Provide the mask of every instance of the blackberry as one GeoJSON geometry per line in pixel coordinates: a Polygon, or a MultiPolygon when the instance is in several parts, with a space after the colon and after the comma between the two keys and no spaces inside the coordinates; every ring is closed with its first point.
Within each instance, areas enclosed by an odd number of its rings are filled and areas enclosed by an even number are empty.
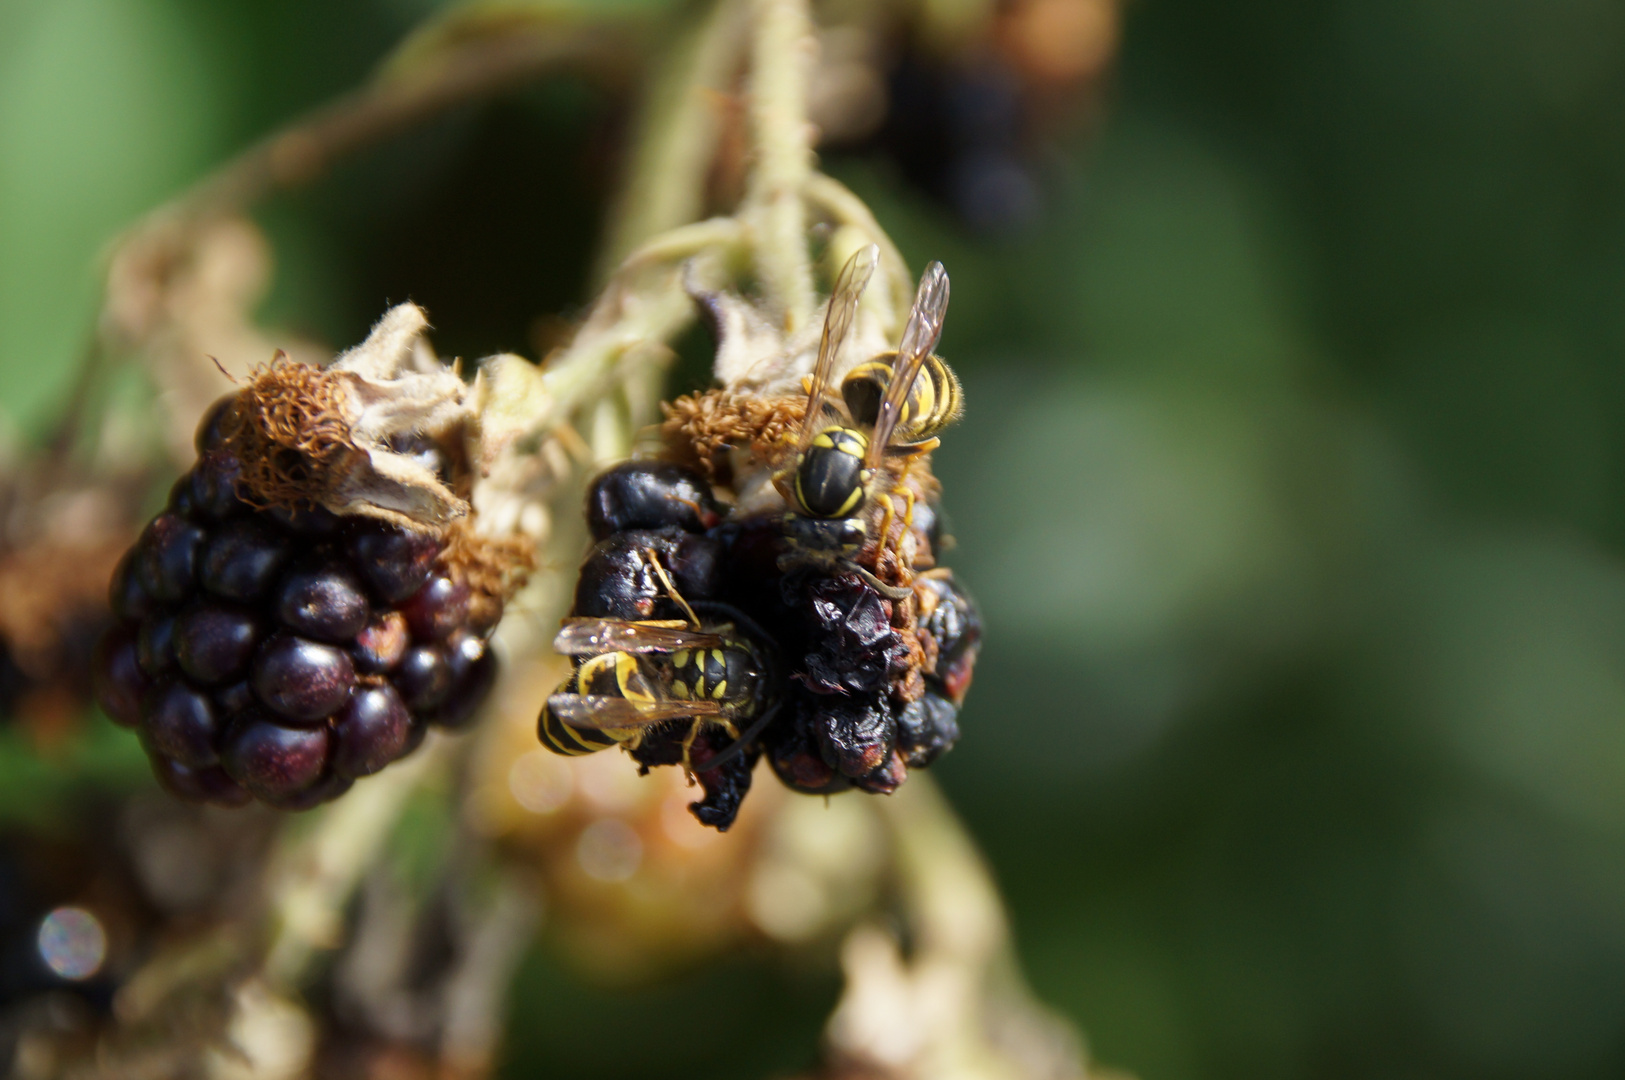
{"type": "MultiPolygon", "coordinates": [[[[572,616],[618,620],[674,620],[724,610],[762,649],[786,660],[765,695],[759,723],[736,747],[711,728],[689,743],[686,724],[650,726],[628,750],[642,769],[685,762],[692,768],[706,796],[689,807],[700,822],[727,829],[749,789],[752,769],[763,755],[780,781],[798,792],[827,795],[853,788],[886,795],[905,781],[908,769],[927,767],[958,741],[958,709],[971,681],[982,630],[975,605],[945,567],[917,574],[908,606],[860,573],[785,559],[797,546],[788,524],[775,514],[727,521],[700,474],[674,463],[637,461],[609,469],[590,484],[585,509],[595,543],[578,576],[572,616]],[[689,602],[676,603],[670,585],[689,602]]],[[[925,558],[937,547],[939,514],[922,501],[912,522],[925,558]]],[[[550,743],[544,712],[542,742],[550,743]]]]}
{"type": "MultiPolygon", "coordinates": [[[[470,720],[494,683],[497,662],[483,635],[472,628],[470,607],[502,600],[478,593],[446,559],[443,538],[363,518],[341,517],[317,506],[259,508],[244,499],[241,461],[221,433],[231,399],[205,417],[197,435],[197,465],[174,485],[167,507],[151,521],[113,575],[110,598],[116,621],[100,642],[95,667],[96,699],[115,722],[137,730],[162,786],[183,799],[241,806],[253,798],[283,809],[306,809],[341,794],[350,784],[415,750],[429,725],[460,727],[470,720]]],[[[424,462],[443,462],[443,456],[425,451],[424,462]]]]}
{"type": "Polygon", "coordinates": [[[690,532],[702,532],[717,525],[722,519],[723,511],[702,477],[681,465],[657,461],[630,461],[606,470],[593,481],[586,500],[587,521],[593,540],[600,541],[617,532],[676,526],[690,532]]]}

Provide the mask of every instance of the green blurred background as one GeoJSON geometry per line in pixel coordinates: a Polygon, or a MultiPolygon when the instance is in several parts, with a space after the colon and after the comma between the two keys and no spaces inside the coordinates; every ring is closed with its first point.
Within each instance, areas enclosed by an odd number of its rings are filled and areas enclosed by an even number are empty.
{"type": "MultiPolygon", "coordinates": [[[[1084,1027],[1097,1056],[1153,1080],[1382,1077],[1613,1077],[1625,1072],[1625,132],[1625,6],[1608,0],[1134,0],[1104,123],[1043,163],[1038,217],[994,236],[972,230],[873,155],[832,155],[825,163],[869,199],[915,265],[942,258],[956,294],[943,350],[965,377],[969,413],[939,454],[960,571],[984,603],[989,637],[960,747],[936,770],[995,865],[1037,990],[1084,1027]]],[[[65,398],[95,310],[94,255],[117,227],[284,119],[357,82],[426,10],[429,0],[0,0],[0,402],[13,437],[41,432],[65,398]]],[[[430,309],[442,353],[533,352],[535,317],[576,311],[626,109],[623,86],[560,77],[488,106],[463,109],[346,166],[319,187],[265,208],[281,269],[267,318],[340,345],[357,339],[388,302],[413,297],[430,309]]],[[[513,1075],[631,1075],[652,1059],[633,1034],[608,1047],[572,1024],[520,1033],[513,1075]]],[[[733,981],[747,1038],[796,1040],[803,1062],[828,995],[810,990],[769,1016],[748,972],[733,981]]],[[[597,1000],[565,991],[540,960],[526,972],[515,1014],[592,1017],[597,1000]]],[[[707,974],[639,1001],[666,1016],[718,978],[707,974]]],[[[666,1027],[633,1025],[653,1045],[666,1027]]]]}

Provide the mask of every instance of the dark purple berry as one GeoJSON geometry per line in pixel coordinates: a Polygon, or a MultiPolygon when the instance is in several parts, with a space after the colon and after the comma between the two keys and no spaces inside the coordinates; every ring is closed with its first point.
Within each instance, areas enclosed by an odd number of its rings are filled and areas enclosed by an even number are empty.
{"type": "Polygon", "coordinates": [[[192,472],[192,494],[197,513],[204,518],[219,521],[245,509],[237,494],[237,486],[241,473],[241,463],[236,455],[224,449],[213,449],[202,454],[192,472]]]}
{"type": "MultiPolygon", "coordinates": [[[[236,805],[253,798],[282,809],[304,809],[342,794],[354,780],[414,751],[430,723],[461,726],[472,716],[494,680],[495,660],[469,622],[475,596],[467,583],[436,568],[442,548],[439,537],[363,518],[342,517],[317,504],[258,508],[240,493],[244,460],[222,431],[233,423],[236,394],[216,402],[197,430],[198,461],[171,489],[169,502],[121,562],[109,585],[109,600],[121,620],[99,644],[94,675],[97,698],[115,722],[136,726],[164,786],[181,797],[236,805]]],[[[390,448],[445,477],[453,461],[447,449],[420,435],[393,440],[390,448]]]]}
{"type": "Polygon", "coordinates": [[[408,706],[415,712],[425,711],[439,704],[446,696],[452,685],[452,673],[445,654],[440,648],[430,645],[417,645],[409,648],[394,673],[392,679],[408,706]]]}
{"type": "Polygon", "coordinates": [[[953,746],[960,736],[957,720],[958,709],[947,698],[929,688],[921,699],[907,705],[898,713],[896,743],[908,768],[924,768],[953,746]]]}
{"type": "Polygon", "coordinates": [[[141,585],[135,570],[136,550],[126,552],[117,565],[111,578],[109,588],[109,603],[114,614],[123,619],[140,619],[151,613],[158,606],[141,585]]]}
{"type": "Polygon", "coordinates": [[[886,763],[893,749],[896,729],[894,717],[885,699],[878,696],[808,695],[800,700],[813,705],[816,743],[823,759],[849,778],[863,777],[886,763]]]}
{"type": "Polygon", "coordinates": [[[193,587],[199,550],[205,534],[200,528],[175,514],[163,513],[150,522],[137,544],[135,566],[140,586],[158,601],[175,602],[184,599],[193,587]]]}
{"type": "Polygon", "coordinates": [[[314,538],[331,536],[338,531],[341,523],[340,518],[325,508],[314,504],[309,504],[294,508],[275,506],[264,512],[275,522],[296,535],[314,538]]]}
{"type": "Polygon", "coordinates": [[[191,520],[196,515],[196,504],[192,489],[193,473],[188,473],[181,476],[171,488],[167,508],[170,512],[191,520]]]}
{"type": "Polygon", "coordinates": [[[194,438],[194,447],[200,455],[219,446],[222,440],[222,424],[229,409],[237,399],[237,394],[232,392],[213,403],[205,413],[196,430],[194,438]]]}
{"type": "Polygon", "coordinates": [[[368,603],[360,580],[340,563],[298,568],[284,576],[276,600],[276,614],[283,624],[304,635],[324,641],[341,642],[351,639],[365,627],[370,613],[368,603]]]}
{"type": "Polygon", "coordinates": [[[358,634],[350,651],[358,671],[369,674],[383,674],[393,670],[400,661],[410,643],[410,639],[405,617],[397,611],[390,611],[376,617],[358,634]]]}
{"type": "Polygon", "coordinates": [[[330,772],[305,790],[287,796],[265,797],[267,804],[278,810],[297,812],[309,810],[339,797],[353,786],[354,780],[330,772]]]}
{"type": "Polygon", "coordinates": [[[326,727],[308,728],[285,727],[263,718],[251,718],[235,727],[228,736],[221,755],[226,772],[255,796],[267,801],[286,799],[307,790],[321,778],[328,755],[330,736],[326,727]]]}
{"type": "Polygon", "coordinates": [[[238,519],[223,525],[208,541],[201,558],[200,581],[206,590],[229,599],[250,600],[262,595],[271,585],[288,555],[288,545],[285,537],[253,519],[238,519]]]}
{"type": "Polygon", "coordinates": [[[435,573],[421,589],[402,605],[401,609],[415,638],[420,641],[441,641],[467,622],[470,592],[467,585],[444,574],[435,573]]]}
{"type": "Polygon", "coordinates": [[[593,540],[600,541],[613,533],[628,530],[645,530],[676,526],[691,532],[702,532],[716,525],[721,517],[721,511],[705,478],[687,468],[673,463],[654,461],[632,461],[608,469],[592,481],[586,497],[586,515],[593,540]]]}
{"type": "Polygon", "coordinates": [[[232,717],[258,704],[248,681],[240,681],[215,690],[211,696],[217,708],[223,716],[232,717]]]}
{"type": "Polygon", "coordinates": [[[452,634],[443,647],[448,665],[454,685],[459,684],[468,677],[478,664],[483,661],[489,651],[488,644],[482,637],[463,629],[459,629],[452,634]]]}
{"type": "Polygon", "coordinates": [[[466,631],[460,631],[446,644],[447,663],[452,673],[452,687],[439,706],[426,719],[439,726],[454,729],[464,726],[473,718],[494,684],[499,669],[495,655],[481,638],[466,631]]]}
{"type": "Polygon", "coordinates": [[[150,680],[140,667],[137,657],[136,630],[134,623],[123,623],[109,630],[98,644],[93,670],[94,690],[97,703],[113,722],[125,727],[135,727],[139,723],[143,698],[150,689],[150,680]]]}
{"type": "Polygon", "coordinates": [[[199,769],[192,769],[161,755],[154,755],[151,759],[153,770],[161,785],[176,797],[195,802],[208,802],[235,807],[246,805],[252,797],[217,765],[199,769]]]}
{"type": "Polygon", "coordinates": [[[641,619],[682,617],[683,611],[670,600],[663,580],[649,566],[649,552],[656,554],[681,594],[690,600],[715,597],[721,581],[722,551],[719,541],[671,527],[662,530],[631,530],[613,534],[596,545],[583,563],[577,582],[573,611],[575,615],[637,620],[641,619]]]}
{"type": "Polygon", "coordinates": [[[431,535],[370,522],[359,527],[350,540],[350,552],[353,563],[380,598],[390,603],[396,603],[411,596],[423,586],[433,568],[434,560],[440,549],[439,542],[431,535]]]}
{"type": "Polygon", "coordinates": [[[264,644],[255,660],[251,682],[257,697],[283,718],[294,723],[316,723],[331,715],[346,702],[355,680],[354,668],[348,655],[339,649],[292,635],[279,634],[264,644]]]}
{"type": "Polygon", "coordinates": [[[174,637],[175,619],[169,616],[147,618],[141,623],[137,638],[137,657],[142,670],[149,676],[155,678],[163,676],[172,670],[175,663],[174,637]]]}
{"type": "Polygon", "coordinates": [[[261,630],[259,620],[248,610],[214,602],[206,602],[190,608],[176,619],[174,635],[175,656],[182,670],[197,681],[208,684],[220,683],[238,676],[246,669],[261,630]]]}
{"type": "Polygon", "coordinates": [[[396,689],[387,684],[374,687],[358,687],[347,705],[334,719],[332,768],[340,775],[353,778],[375,773],[404,753],[410,736],[411,716],[396,689]]]}
{"type": "Polygon", "coordinates": [[[428,726],[414,717],[409,729],[405,745],[398,757],[404,758],[415,752],[421,745],[427,736],[428,726]]]}
{"type": "Polygon", "coordinates": [[[150,692],[143,709],[141,734],[150,752],[161,754],[191,768],[202,768],[218,763],[215,745],[220,727],[214,709],[205,695],[182,682],[176,681],[156,688],[150,692]]]}

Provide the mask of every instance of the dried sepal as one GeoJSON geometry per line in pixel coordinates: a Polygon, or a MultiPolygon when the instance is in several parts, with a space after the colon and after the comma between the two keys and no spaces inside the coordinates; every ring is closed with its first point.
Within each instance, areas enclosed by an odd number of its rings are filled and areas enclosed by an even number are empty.
{"type": "Polygon", "coordinates": [[[454,522],[445,530],[442,549],[436,560],[448,571],[470,587],[470,623],[483,630],[494,626],[501,616],[504,607],[525,584],[536,565],[536,546],[533,539],[522,533],[499,536],[488,536],[475,532],[470,517],[454,522]]]}
{"type": "Polygon", "coordinates": [[[717,388],[677,398],[661,405],[665,418],[661,428],[662,439],[678,462],[700,470],[710,480],[720,479],[729,449],[746,448],[757,461],[776,463],[800,425],[806,409],[804,396],[764,398],[717,388]]]}
{"type": "Polygon", "coordinates": [[[294,508],[315,503],[337,514],[360,514],[415,529],[439,530],[469,512],[463,494],[414,456],[396,449],[406,440],[429,440],[456,466],[464,460],[474,415],[469,403],[473,392],[454,371],[438,363],[423,337],[428,324],[422,309],[408,302],[388,311],[365,341],[322,369],[278,355],[243,388],[220,426],[227,444],[242,459],[242,494],[259,506],[294,508]]]}
{"type": "Polygon", "coordinates": [[[480,361],[480,376],[475,382],[472,409],[479,419],[480,433],[480,455],[477,465],[482,475],[489,475],[494,465],[519,439],[534,433],[536,416],[544,412],[550,399],[542,369],[523,357],[513,354],[499,354],[480,361]]]}

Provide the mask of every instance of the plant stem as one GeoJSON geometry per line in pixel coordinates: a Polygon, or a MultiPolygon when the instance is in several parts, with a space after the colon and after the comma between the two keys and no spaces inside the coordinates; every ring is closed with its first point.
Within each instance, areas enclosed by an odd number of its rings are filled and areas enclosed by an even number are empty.
{"type": "Polygon", "coordinates": [[[336,161],[367,146],[401,132],[449,108],[521,85],[543,72],[570,63],[601,63],[629,48],[628,34],[622,28],[588,24],[560,25],[555,21],[535,20],[534,25],[485,30],[484,34],[459,34],[450,20],[433,34],[410,39],[371,82],[320,107],[250,146],[135,226],[136,234],[155,226],[239,211],[280,190],[295,188],[320,176],[336,161]]]}
{"type": "Polygon", "coordinates": [[[865,203],[841,182],[821,172],[814,172],[806,178],[804,194],[808,201],[826,213],[837,223],[856,227],[871,238],[881,248],[881,268],[889,293],[889,309],[897,314],[896,325],[888,328],[890,333],[900,334],[903,320],[912,305],[915,284],[901,253],[865,203]]]}
{"type": "Polygon", "coordinates": [[[377,859],[410,795],[430,773],[437,771],[455,751],[454,741],[435,735],[417,754],[358,784],[345,798],[323,809],[310,831],[287,842],[276,858],[270,878],[269,919],[272,933],[262,970],[267,983],[280,990],[295,990],[314,952],[340,945],[344,907],[359,881],[377,859]]]}
{"type": "Polygon", "coordinates": [[[894,936],[872,924],[858,926],[842,948],[847,984],[828,1028],[829,1048],[836,1064],[903,1075],[964,1080],[1079,1080],[1086,1075],[1082,1052],[1072,1031],[1032,999],[1012,955],[1007,921],[1000,898],[982,857],[929,776],[911,776],[907,786],[877,806],[889,827],[898,895],[911,946],[906,957],[894,936]]]}
{"type": "Polygon", "coordinates": [[[807,240],[803,189],[812,169],[813,156],[806,110],[807,85],[815,44],[804,0],[754,0],[750,113],[754,156],[745,207],[740,213],[753,226],[758,275],[765,295],[781,309],[785,330],[792,333],[812,320],[816,303],[807,240]]]}

